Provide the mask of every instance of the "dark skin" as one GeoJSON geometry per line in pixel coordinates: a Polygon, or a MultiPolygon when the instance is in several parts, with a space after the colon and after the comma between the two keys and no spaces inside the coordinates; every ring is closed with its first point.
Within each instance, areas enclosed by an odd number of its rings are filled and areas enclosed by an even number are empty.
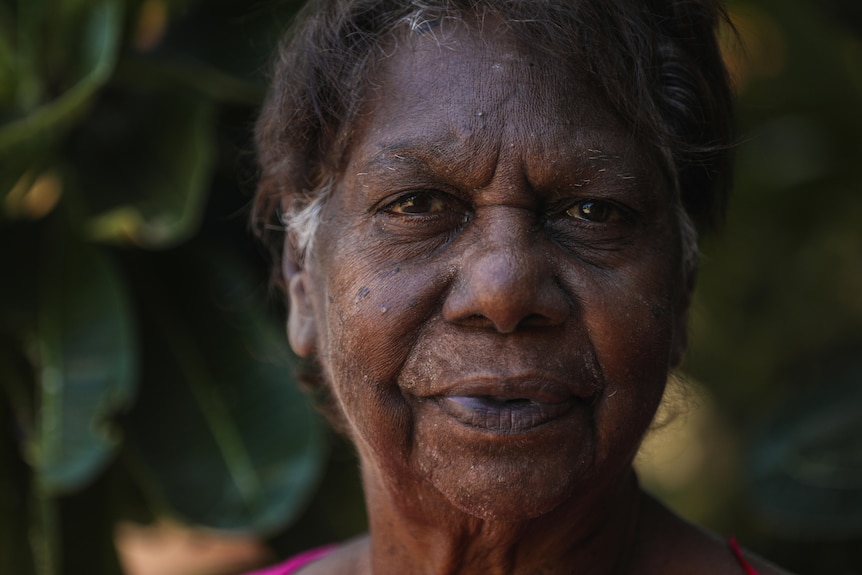
{"type": "MultiPolygon", "coordinates": [[[[313,250],[300,265],[288,246],[284,269],[290,295],[289,339],[298,355],[318,357],[360,456],[372,534],[305,568],[302,573],[424,574],[742,573],[725,544],[687,524],[641,493],[630,463],[661,399],[667,374],[683,353],[690,280],[683,268],[675,200],[653,154],[638,145],[580,75],[567,74],[547,58],[524,51],[491,21],[482,34],[461,23],[431,35],[403,37],[379,68],[333,196],[326,205],[313,250]]],[[[759,563],[761,574],[778,573],[759,563]]]]}

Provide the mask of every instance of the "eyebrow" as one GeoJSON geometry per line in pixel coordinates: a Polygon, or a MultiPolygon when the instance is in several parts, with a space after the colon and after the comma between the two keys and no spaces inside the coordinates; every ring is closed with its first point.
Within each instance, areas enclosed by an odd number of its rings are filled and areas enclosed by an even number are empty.
{"type": "Polygon", "coordinates": [[[440,138],[402,139],[383,144],[374,153],[370,159],[357,166],[356,176],[369,176],[377,178],[386,178],[390,175],[412,177],[421,179],[428,178],[451,180],[457,178],[485,180],[493,176],[498,157],[483,156],[480,150],[471,149],[463,143],[453,138],[440,138]]]}
{"type": "MultiPolygon", "coordinates": [[[[426,138],[418,139],[403,139],[388,143],[381,147],[366,165],[368,167],[375,167],[379,165],[385,168],[391,163],[398,162],[418,163],[424,166],[433,166],[438,158],[444,158],[455,159],[463,156],[457,153],[458,142],[452,138],[438,137],[430,140],[426,138]]],[[[442,163],[449,163],[445,159],[442,163]]]]}
{"type": "MultiPolygon", "coordinates": [[[[361,165],[356,175],[386,178],[389,173],[403,175],[402,169],[411,170],[414,176],[438,177],[465,162],[478,169],[488,169],[488,174],[464,173],[467,177],[479,175],[479,180],[484,180],[483,175],[487,175],[489,181],[496,171],[499,159],[495,152],[493,160],[489,160],[487,166],[469,160],[462,150],[464,144],[453,138],[443,136],[435,138],[404,138],[383,144],[369,160],[361,165]]],[[[629,186],[643,179],[639,169],[631,170],[631,166],[623,167],[614,163],[626,163],[623,154],[616,150],[607,151],[593,146],[573,146],[567,150],[560,150],[561,169],[574,179],[567,186],[575,189],[587,187],[601,181],[629,186]]],[[[531,181],[530,185],[536,188],[546,188],[547,184],[531,181]]],[[[525,166],[527,175],[530,180],[529,169],[525,166]]]]}
{"type": "Polygon", "coordinates": [[[368,162],[363,165],[363,169],[395,170],[394,164],[410,164],[424,167],[428,166],[428,162],[411,153],[407,152],[403,149],[392,148],[388,148],[377,153],[368,162]]]}

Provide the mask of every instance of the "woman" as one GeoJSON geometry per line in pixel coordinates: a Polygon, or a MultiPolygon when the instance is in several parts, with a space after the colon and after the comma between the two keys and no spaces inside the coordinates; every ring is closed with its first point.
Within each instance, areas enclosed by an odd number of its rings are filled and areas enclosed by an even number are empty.
{"type": "Polygon", "coordinates": [[[630,464],[663,395],[666,379],[685,351],[687,310],[695,275],[696,231],[719,221],[725,201],[731,140],[730,95],[714,34],[722,10],[711,0],[457,1],[326,0],[310,6],[279,55],[273,86],[256,132],[262,171],[255,212],[262,229],[277,212],[289,233],[273,240],[289,305],[288,330],[291,347],[312,364],[305,383],[328,394],[331,420],[357,445],[369,514],[370,536],[279,566],[271,573],[456,574],[608,574],[781,573],[685,522],[641,491],[630,464]]]}

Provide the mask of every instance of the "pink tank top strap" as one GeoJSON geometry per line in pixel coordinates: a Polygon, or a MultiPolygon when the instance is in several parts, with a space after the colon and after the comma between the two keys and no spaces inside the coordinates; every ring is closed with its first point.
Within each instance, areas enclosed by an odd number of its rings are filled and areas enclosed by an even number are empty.
{"type": "Polygon", "coordinates": [[[336,545],[327,545],[306,551],[291,558],[284,562],[274,566],[245,574],[248,575],[290,575],[294,573],[304,566],[331,553],[336,547],[336,545]]]}
{"type": "Polygon", "coordinates": [[[733,553],[738,561],[745,571],[746,575],[758,575],[757,571],[750,565],[744,557],[741,549],[735,537],[731,536],[728,540],[728,543],[733,553]]]}

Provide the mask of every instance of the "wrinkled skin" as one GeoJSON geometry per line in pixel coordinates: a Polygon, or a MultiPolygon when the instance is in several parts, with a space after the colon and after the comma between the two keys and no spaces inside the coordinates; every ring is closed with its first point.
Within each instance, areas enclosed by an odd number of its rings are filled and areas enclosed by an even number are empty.
{"type": "Polygon", "coordinates": [[[313,566],[321,572],[424,573],[551,573],[674,572],[648,549],[643,523],[650,516],[652,531],[673,531],[678,523],[652,503],[644,504],[629,466],[661,398],[668,373],[682,354],[689,281],[682,268],[679,228],[673,198],[655,154],[642,148],[580,75],[569,74],[544,57],[522,50],[500,29],[481,37],[461,24],[444,32],[403,38],[379,68],[334,193],[325,210],[313,250],[301,266],[289,258],[284,266],[290,299],[289,337],[297,354],[317,355],[360,455],[371,524],[371,544],[359,542],[337,557],[313,566]]]}

